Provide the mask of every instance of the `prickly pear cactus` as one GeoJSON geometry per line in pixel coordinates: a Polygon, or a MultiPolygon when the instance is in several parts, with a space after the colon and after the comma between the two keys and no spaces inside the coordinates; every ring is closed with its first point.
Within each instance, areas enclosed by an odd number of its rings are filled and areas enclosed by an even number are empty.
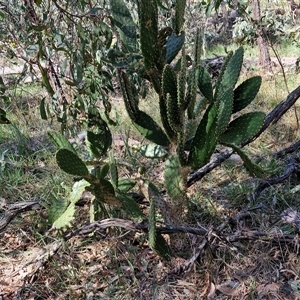
{"type": "Polygon", "coordinates": [[[241,115],[233,119],[233,114],[240,111],[246,107],[253,101],[259,90],[261,83],[261,78],[257,76],[246,80],[236,88],[235,87],[239,77],[243,61],[243,49],[239,48],[235,53],[230,53],[227,58],[221,71],[214,91],[205,70],[201,67],[198,67],[197,72],[198,87],[203,96],[207,98],[211,104],[203,115],[191,144],[191,150],[188,159],[189,165],[194,169],[200,168],[208,162],[218,143],[239,145],[252,138],[259,130],[263,124],[265,119],[265,114],[261,112],[253,112],[241,115]]]}

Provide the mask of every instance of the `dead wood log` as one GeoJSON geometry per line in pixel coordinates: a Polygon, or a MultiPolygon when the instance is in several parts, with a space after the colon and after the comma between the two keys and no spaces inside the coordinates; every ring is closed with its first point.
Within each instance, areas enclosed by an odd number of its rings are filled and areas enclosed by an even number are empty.
{"type": "Polygon", "coordinates": [[[285,170],[281,175],[277,177],[271,178],[266,179],[261,182],[253,193],[252,196],[253,200],[256,201],[263,190],[273,185],[275,185],[283,182],[287,179],[294,173],[299,173],[300,171],[300,164],[294,161],[288,164],[285,170]]]}
{"type": "Polygon", "coordinates": [[[9,204],[4,200],[6,199],[1,198],[0,201],[0,209],[4,210],[6,212],[1,216],[0,217],[0,232],[5,229],[10,222],[18,215],[23,212],[38,208],[40,206],[39,201],[18,202],[18,203],[9,204]]]}

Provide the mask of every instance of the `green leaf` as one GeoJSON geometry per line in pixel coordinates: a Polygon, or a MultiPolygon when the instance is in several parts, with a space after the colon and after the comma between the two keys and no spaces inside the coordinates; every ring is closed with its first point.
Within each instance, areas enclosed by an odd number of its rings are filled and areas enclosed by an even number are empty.
{"type": "Polygon", "coordinates": [[[102,119],[100,114],[98,110],[94,107],[90,107],[88,111],[88,120],[87,141],[87,145],[92,155],[98,158],[106,154],[107,150],[111,146],[112,142],[112,136],[106,122],[102,119]]]}
{"type": "Polygon", "coordinates": [[[67,227],[71,227],[72,224],[70,223],[74,220],[75,216],[75,205],[74,203],[70,203],[67,208],[60,217],[56,219],[51,228],[60,229],[67,227]]]}
{"type": "Polygon", "coordinates": [[[144,216],[141,210],[137,204],[132,197],[122,193],[117,193],[117,198],[120,202],[124,211],[129,215],[135,218],[143,218],[144,216]]]}
{"type": "Polygon", "coordinates": [[[239,117],[234,120],[230,123],[228,128],[218,139],[220,143],[242,144],[243,143],[250,139],[259,131],[263,124],[265,119],[265,114],[262,112],[250,112],[239,117]]]}
{"type": "Polygon", "coordinates": [[[65,136],[58,132],[54,131],[50,131],[49,130],[48,135],[50,139],[57,149],[67,149],[70,151],[71,151],[76,154],[76,152],[72,145],[65,136]]]}
{"type": "Polygon", "coordinates": [[[140,111],[138,116],[135,120],[134,124],[137,129],[144,137],[150,141],[162,146],[167,146],[169,145],[169,141],[167,136],[161,128],[149,115],[142,111],[140,111]]]}
{"type": "Polygon", "coordinates": [[[41,100],[40,107],[40,113],[41,117],[43,120],[47,120],[47,115],[45,105],[45,97],[41,100]]]}
{"type": "Polygon", "coordinates": [[[118,181],[118,190],[123,193],[129,192],[136,184],[136,181],[131,179],[124,178],[120,178],[118,181]]]}
{"type": "Polygon", "coordinates": [[[251,160],[242,149],[237,146],[233,144],[225,144],[230,147],[240,156],[243,161],[245,167],[251,176],[254,176],[259,178],[263,178],[268,171],[269,170],[265,170],[262,168],[257,164],[251,161],[251,160]]]}
{"type": "Polygon", "coordinates": [[[136,50],[137,36],[136,29],[136,25],[132,18],[131,14],[124,1],[120,0],[110,0],[111,12],[114,19],[114,22],[117,27],[120,34],[121,39],[127,48],[129,52],[135,52],[136,50]]]}
{"type": "Polygon", "coordinates": [[[59,149],[56,154],[56,160],[60,168],[67,173],[71,174],[72,175],[84,177],[89,175],[89,172],[84,162],[72,151],[68,149],[59,149]]]}
{"type": "Polygon", "coordinates": [[[256,76],[251,78],[250,78],[245,81],[237,87],[234,91],[234,93],[233,114],[245,108],[246,107],[253,101],[257,94],[260,88],[262,82],[262,78],[260,76],[256,76]]]}

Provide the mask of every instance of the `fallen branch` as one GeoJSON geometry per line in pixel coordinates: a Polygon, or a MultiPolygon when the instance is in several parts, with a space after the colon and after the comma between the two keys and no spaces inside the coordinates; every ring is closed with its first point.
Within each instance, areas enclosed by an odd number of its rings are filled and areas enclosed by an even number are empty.
{"type": "Polygon", "coordinates": [[[257,199],[263,190],[273,185],[275,185],[283,182],[287,179],[294,173],[299,173],[300,171],[300,166],[299,164],[295,162],[292,162],[287,165],[285,170],[282,175],[281,175],[278,177],[266,179],[261,182],[253,193],[252,196],[252,197],[254,201],[257,200],[257,199]]]}
{"type": "Polygon", "coordinates": [[[0,217],[0,232],[7,227],[8,224],[18,215],[23,212],[35,209],[40,206],[39,201],[20,202],[18,203],[8,204],[3,198],[1,199],[0,208],[5,211],[4,215],[0,217]]]}
{"type": "Polygon", "coordinates": [[[286,148],[281,150],[282,151],[277,152],[273,154],[274,158],[278,159],[283,157],[290,153],[292,153],[300,149],[300,140],[298,140],[298,141],[286,148]]]}
{"type": "MultiPolygon", "coordinates": [[[[195,251],[191,257],[178,267],[172,270],[171,274],[178,274],[188,271],[204,250],[207,244],[211,246],[218,247],[218,244],[213,241],[221,240],[230,243],[242,240],[248,240],[273,241],[278,243],[295,244],[298,246],[298,241],[295,237],[295,235],[286,235],[279,230],[277,231],[267,232],[256,230],[240,230],[229,233],[222,230],[229,224],[235,225],[243,218],[247,218],[251,216],[249,211],[239,212],[234,218],[229,218],[222,224],[216,228],[207,229],[202,226],[201,228],[177,226],[168,226],[168,225],[157,227],[157,232],[163,234],[169,234],[183,232],[201,236],[202,240],[199,246],[197,246],[195,251]]],[[[145,221],[138,223],[132,222],[134,221],[115,218],[111,218],[84,225],[73,232],[68,233],[62,240],[59,240],[52,243],[43,248],[34,259],[21,266],[12,274],[14,276],[30,265],[35,264],[31,272],[26,275],[27,278],[32,276],[54,255],[55,255],[62,245],[73,237],[76,236],[80,236],[85,237],[90,234],[109,227],[120,227],[130,231],[148,232],[148,225],[145,221]]],[[[282,221],[294,224],[299,230],[300,226],[300,215],[296,212],[289,210],[281,214],[282,221]]],[[[259,205],[253,209],[260,209],[259,205]]]]}

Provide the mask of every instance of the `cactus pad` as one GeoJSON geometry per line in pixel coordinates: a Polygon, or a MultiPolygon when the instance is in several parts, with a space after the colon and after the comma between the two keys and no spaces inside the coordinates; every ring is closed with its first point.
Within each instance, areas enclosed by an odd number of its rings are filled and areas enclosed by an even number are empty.
{"type": "Polygon", "coordinates": [[[177,155],[172,155],[174,156],[170,156],[168,160],[166,161],[164,177],[165,179],[165,183],[168,194],[175,203],[180,202],[184,197],[186,191],[186,187],[185,178],[183,178],[182,169],[179,158],[177,155]]]}
{"type": "Polygon", "coordinates": [[[245,81],[237,87],[234,91],[233,113],[240,111],[253,101],[257,94],[259,90],[261,85],[262,79],[259,75],[254,77],[250,78],[245,81]]]}
{"type": "Polygon", "coordinates": [[[202,66],[198,66],[196,70],[196,78],[198,83],[198,87],[201,93],[205,98],[211,102],[213,101],[213,89],[210,75],[206,69],[202,66]]]}
{"type": "Polygon", "coordinates": [[[67,149],[75,153],[77,153],[76,152],[72,145],[65,136],[58,132],[54,131],[50,131],[49,130],[48,135],[52,142],[57,148],[58,149],[67,149]]]}
{"type": "Polygon", "coordinates": [[[199,168],[206,164],[209,160],[215,149],[217,144],[216,127],[217,123],[216,119],[217,113],[217,109],[215,105],[211,104],[205,113],[196,131],[194,138],[193,137],[191,148],[188,159],[188,165],[194,170],[199,168]]]}
{"type": "Polygon", "coordinates": [[[169,64],[169,62],[170,64],[177,55],[181,49],[184,43],[185,39],[185,33],[183,32],[179,35],[175,35],[177,34],[173,33],[169,36],[167,41],[166,44],[166,52],[165,63],[169,64]]]}
{"type": "Polygon", "coordinates": [[[219,136],[221,134],[226,130],[231,118],[233,102],[233,92],[232,88],[228,88],[227,90],[219,94],[219,99],[217,99],[218,103],[219,103],[218,107],[217,120],[216,134],[219,136]]]}
{"type": "Polygon", "coordinates": [[[234,120],[230,123],[228,128],[218,139],[220,143],[242,144],[253,137],[259,130],[262,126],[264,122],[265,118],[265,114],[262,112],[250,112],[239,117],[234,120]]]}
{"type": "Polygon", "coordinates": [[[56,160],[59,166],[63,171],[72,175],[79,176],[83,177],[89,175],[89,172],[86,166],[82,160],[72,151],[68,149],[61,149],[57,151],[56,156],[56,160]]]}
{"type": "Polygon", "coordinates": [[[134,124],[137,129],[144,137],[150,141],[162,146],[167,146],[169,145],[169,141],[167,136],[161,128],[149,115],[142,111],[140,111],[134,123],[134,124]]]}

